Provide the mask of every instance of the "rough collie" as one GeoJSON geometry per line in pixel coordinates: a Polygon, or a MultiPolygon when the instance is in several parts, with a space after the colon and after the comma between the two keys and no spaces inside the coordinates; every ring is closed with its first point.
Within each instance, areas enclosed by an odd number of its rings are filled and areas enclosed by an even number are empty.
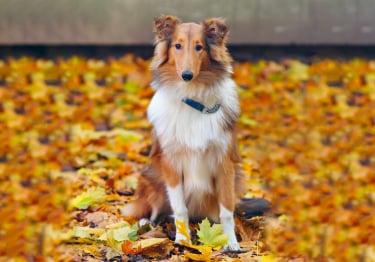
{"type": "MultiPolygon", "coordinates": [[[[162,16],[154,19],[154,28],[156,35],[154,55],[151,64],[153,79],[152,86],[156,91],[148,108],[148,118],[153,126],[153,143],[150,153],[151,165],[140,178],[137,193],[138,199],[122,208],[122,215],[138,217],[149,217],[153,221],[161,214],[173,214],[174,219],[182,221],[188,227],[189,219],[199,219],[207,217],[222,224],[224,233],[230,237],[225,248],[229,250],[241,250],[235,235],[234,210],[241,193],[241,175],[236,165],[240,160],[236,142],[235,126],[240,110],[235,84],[231,77],[232,69],[232,60],[226,48],[228,28],[224,20],[219,18],[206,19],[202,24],[190,23],[181,23],[179,19],[173,16],[162,16]]],[[[177,229],[175,241],[179,242],[186,239],[177,229]]]]}

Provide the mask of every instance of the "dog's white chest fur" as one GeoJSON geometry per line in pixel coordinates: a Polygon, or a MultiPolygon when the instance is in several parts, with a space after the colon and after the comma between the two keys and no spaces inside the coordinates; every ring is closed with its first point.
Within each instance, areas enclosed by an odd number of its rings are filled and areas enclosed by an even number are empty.
{"type": "Polygon", "coordinates": [[[211,88],[204,88],[197,86],[187,86],[183,83],[179,86],[170,87],[168,86],[156,86],[157,90],[148,108],[148,118],[153,125],[164,153],[170,160],[177,172],[184,177],[184,190],[187,198],[191,193],[203,192],[210,193],[212,177],[216,172],[216,167],[225,155],[231,140],[231,133],[223,128],[225,122],[223,108],[230,107],[232,111],[239,112],[239,107],[234,82],[229,78],[211,88]],[[221,103],[221,107],[217,112],[210,114],[205,114],[189,106],[181,101],[186,97],[194,99],[209,107],[217,103],[221,103]]]}

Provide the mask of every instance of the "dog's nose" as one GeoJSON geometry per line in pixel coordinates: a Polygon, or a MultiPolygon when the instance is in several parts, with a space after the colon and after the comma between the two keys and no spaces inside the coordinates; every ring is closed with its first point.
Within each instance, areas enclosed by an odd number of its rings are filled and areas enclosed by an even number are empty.
{"type": "Polygon", "coordinates": [[[193,72],[189,71],[183,71],[182,74],[182,78],[184,81],[188,81],[192,80],[193,76],[193,72]]]}

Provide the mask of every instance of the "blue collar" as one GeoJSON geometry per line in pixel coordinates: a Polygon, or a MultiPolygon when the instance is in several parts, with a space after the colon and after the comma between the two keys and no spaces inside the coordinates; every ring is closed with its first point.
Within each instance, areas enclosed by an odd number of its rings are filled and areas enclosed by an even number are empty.
{"type": "Polygon", "coordinates": [[[189,106],[203,113],[208,114],[216,113],[220,108],[221,106],[221,104],[215,104],[213,107],[209,108],[205,106],[199,102],[189,98],[183,98],[182,101],[183,102],[189,106]]]}

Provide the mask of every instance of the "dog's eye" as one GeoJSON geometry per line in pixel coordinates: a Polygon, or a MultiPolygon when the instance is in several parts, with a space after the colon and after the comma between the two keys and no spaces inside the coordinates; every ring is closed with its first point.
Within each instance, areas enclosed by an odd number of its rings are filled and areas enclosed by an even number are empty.
{"type": "Polygon", "coordinates": [[[176,45],[175,43],[175,47],[178,51],[179,50],[182,48],[181,44],[177,43],[176,45]]]}
{"type": "Polygon", "coordinates": [[[204,48],[203,47],[202,45],[198,45],[195,47],[196,51],[200,51],[204,48]]]}

